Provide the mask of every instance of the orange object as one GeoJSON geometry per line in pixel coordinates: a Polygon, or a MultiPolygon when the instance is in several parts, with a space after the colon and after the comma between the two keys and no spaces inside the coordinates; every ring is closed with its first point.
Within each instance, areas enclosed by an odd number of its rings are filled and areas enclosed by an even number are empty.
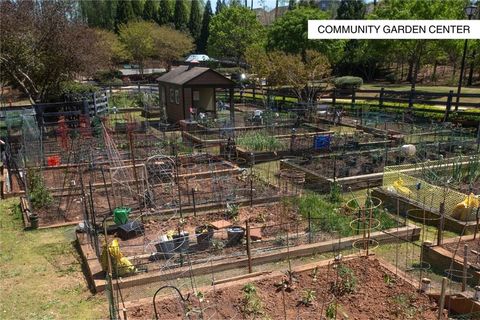
{"type": "Polygon", "coordinates": [[[59,166],[61,162],[60,157],[61,156],[55,155],[53,156],[51,156],[47,157],[47,165],[51,167],[54,166],[59,166]]]}

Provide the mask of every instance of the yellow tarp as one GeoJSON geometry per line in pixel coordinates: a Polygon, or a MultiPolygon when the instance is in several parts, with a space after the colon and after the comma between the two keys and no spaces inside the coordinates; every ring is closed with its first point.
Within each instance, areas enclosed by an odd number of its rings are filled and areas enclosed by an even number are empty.
{"type": "Polygon", "coordinates": [[[108,271],[108,258],[107,253],[108,251],[111,259],[112,269],[112,273],[118,276],[122,276],[130,274],[135,272],[136,270],[132,263],[125,257],[124,257],[120,250],[118,240],[114,239],[111,243],[107,252],[106,247],[106,245],[104,245],[101,257],[101,264],[104,271],[108,271]]]}
{"type": "Polygon", "coordinates": [[[399,180],[394,181],[393,186],[397,192],[398,192],[402,193],[408,196],[410,196],[412,195],[412,191],[408,188],[404,186],[404,182],[402,178],[397,179],[399,180]]]}
{"type": "Polygon", "coordinates": [[[464,200],[456,205],[452,211],[452,217],[459,220],[466,221],[468,220],[470,214],[472,213],[473,209],[478,208],[480,205],[480,201],[472,192],[471,194],[467,196],[464,200]]]}

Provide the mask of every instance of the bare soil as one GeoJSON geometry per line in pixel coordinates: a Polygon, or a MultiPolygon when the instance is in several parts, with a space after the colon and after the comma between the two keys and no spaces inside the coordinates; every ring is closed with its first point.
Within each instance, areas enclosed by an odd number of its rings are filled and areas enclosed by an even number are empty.
{"type": "MultiPolygon", "coordinates": [[[[312,271],[306,271],[294,275],[295,279],[291,289],[281,290],[278,285],[289,278],[285,276],[265,277],[252,283],[256,292],[256,297],[248,299],[241,284],[235,284],[204,293],[204,299],[201,303],[194,294],[190,296],[190,301],[182,303],[173,292],[174,297],[161,300],[157,300],[156,306],[160,319],[182,319],[188,309],[192,319],[200,319],[200,309],[203,313],[203,317],[209,319],[326,319],[327,313],[331,316],[335,311],[335,301],[337,308],[337,319],[352,319],[359,320],[382,319],[415,319],[432,320],[437,318],[437,306],[426,295],[418,293],[415,288],[381,266],[377,260],[359,258],[342,263],[342,269],[351,271],[354,277],[340,277],[337,266],[322,267],[318,269],[315,275],[312,271]],[[348,279],[354,279],[353,292],[341,290],[348,279]],[[302,300],[309,291],[312,298],[309,304],[302,304],[302,300]]],[[[152,319],[154,315],[153,306],[149,304],[129,308],[128,319],[152,319]]]]}
{"type": "Polygon", "coordinates": [[[462,241],[458,241],[451,243],[443,244],[442,247],[447,250],[455,254],[455,256],[463,261],[464,251],[464,245],[467,244],[468,246],[468,253],[467,257],[470,264],[480,269],[480,237],[476,237],[478,238],[474,240],[462,241]]]}

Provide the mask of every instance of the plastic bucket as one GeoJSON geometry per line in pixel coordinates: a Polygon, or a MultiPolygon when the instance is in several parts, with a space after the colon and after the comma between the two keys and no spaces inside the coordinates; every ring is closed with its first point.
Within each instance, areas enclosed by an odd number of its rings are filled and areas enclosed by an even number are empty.
{"type": "Polygon", "coordinates": [[[214,230],[213,227],[209,226],[200,226],[195,228],[195,233],[197,241],[197,242],[200,248],[204,248],[209,247],[210,244],[214,234],[214,230]]]}
{"type": "Polygon", "coordinates": [[[114,220],[115,224],[120,225],[126,224],[128,221],[128,216],[131,211],[131,208],[119,207],[120,208],[115,208],[113,212],[114,216],[114,220]]]}
{"type": "Polygon", "coordinates": [[[189,247],[189,233],[185,232],[181,232],[180,234],[173,235],[174,250],[177,252],[184,252],[188,251],[189,247]]]}
{"type": "Polygon", "coordinates": [[[228,245],[233,246],[239,244],[243,238],[245,234],[245,232],[244,228],[240,227],[232,227],[227,229],[228,243],[228,245]]]}
{"type": "Polygon", "coordinates": [[[173,257],[174,255],[175,248],[174,241],[172,240],[169,240],[165,241],[161,241],[156,243],[155,245],[157,252],[161,253],[162,254],[164,259],[169,259],[173,257]]]}

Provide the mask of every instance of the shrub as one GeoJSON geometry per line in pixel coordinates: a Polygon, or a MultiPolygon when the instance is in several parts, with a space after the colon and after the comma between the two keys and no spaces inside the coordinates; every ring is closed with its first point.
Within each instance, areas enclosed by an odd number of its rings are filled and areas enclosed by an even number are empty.
{"type": "Polygon", "coordinates": [[[238,137],[236,143],[240,146],[245,148],[250,151],[274,151],[283,150],[287,147],[285,143],[279,140],[265,131],[251,131],[242,134],[238,137]]]}
{"type": "Polygon", "coordinates": [[[32,209],[40,209],[45,208],[51,205],[53,201],[53,199],[50,193],[46,188],[43,182],[39,171],[30,167],[27,172],[28,189],[28,193],[31,205],[32,205],[32,209]]]}
{"type": "Polygon", "coordinates": [[[62,82],[60,85],[60,93],[62,94],[66,94],[70,93],[75,94],[82,94],[95,92],[99,91],[99,87],[96,86],[92,84],[75,82],[73,81],[70,81],[66,82],[62,82]]]}
{"type": "Polygon", "coordinates": [[[103,71],[98,71],[95,75],[93,79],[98,82],[103,84],[106,83],[111,83],[117,80],[121,81],[122,73],[118,70],[101,70],[103,71]]]}
{"type": "Polygon", "coordinates": [[[359,77],[349,76],[342,76],[344,77],[339,77],[334,80],[334,82],[335,88],[340,89],[356,89],[363,85],[363,79],[359,77]]]}

